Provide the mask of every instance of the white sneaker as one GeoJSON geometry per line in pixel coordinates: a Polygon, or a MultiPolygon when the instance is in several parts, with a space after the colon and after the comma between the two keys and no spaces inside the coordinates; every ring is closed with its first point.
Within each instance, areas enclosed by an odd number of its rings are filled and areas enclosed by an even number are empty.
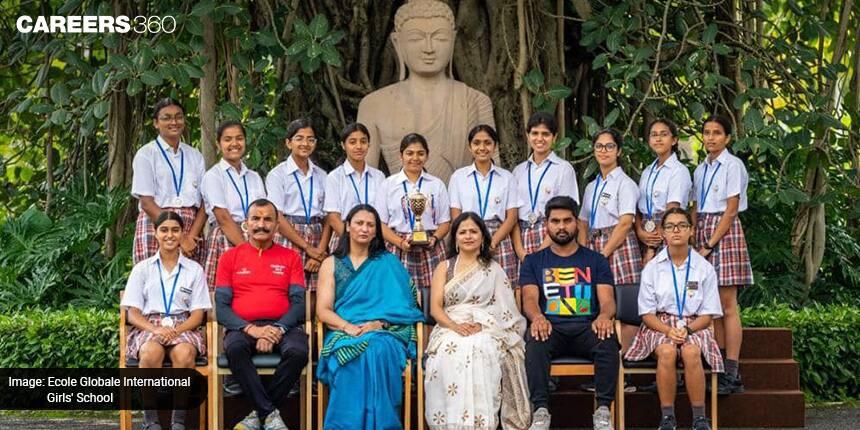
{"type": "Polygon", "coordinates": [[[250,414],[245,417],[242,421],[238,423],[234,426],[233,430],[260,430],[261,424],[257,414],[256,410],[252,410],[250,414]]]}
{"type": "Polygon", "coordinates": [[[614,430],[611,420],[611,415],[608,407],[602,406],[597,409],[593,415],[593,426],[594,430],[614,430]]]}
{"type": "Polygon", "coordinates": [[[533,413],[531,425],[528,430],[549,430],[551,420],[551,416],[546,408],[542,407],[539,408],[533,413]]]}

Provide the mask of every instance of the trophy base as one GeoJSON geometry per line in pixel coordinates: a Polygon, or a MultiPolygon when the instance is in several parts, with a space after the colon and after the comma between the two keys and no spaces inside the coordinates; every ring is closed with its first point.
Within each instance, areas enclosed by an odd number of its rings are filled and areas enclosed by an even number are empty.
{"type": "Polygon", "coordinates": [[[429,240],[428,235],[426,231],[418,231],[412,233],[412,236],[409,242],[410,246],[421,247],[429,245],[429,240]]]}

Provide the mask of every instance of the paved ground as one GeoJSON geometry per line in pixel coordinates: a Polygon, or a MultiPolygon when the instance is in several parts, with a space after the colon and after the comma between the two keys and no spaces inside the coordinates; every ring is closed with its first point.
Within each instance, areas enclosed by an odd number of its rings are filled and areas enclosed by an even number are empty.
{"type": "MultiPolygon", "coordinates": [[[[26,430],[54,430],[58,429],[67,430],[118,430],[118,420],[94,419],[59,419],[25,418],[0,416],[0,429],[26,430]]],[[[860,427],[860,408],[817,408],[807,410],[807,424],[806,429],[813,430],[848,430],[860,427]]],[[[759,430],[757,429],[737,429],[741,430],[759,430]]],[[[779,429],[767,429],[771,430],[781,430],[779,429]]]]}

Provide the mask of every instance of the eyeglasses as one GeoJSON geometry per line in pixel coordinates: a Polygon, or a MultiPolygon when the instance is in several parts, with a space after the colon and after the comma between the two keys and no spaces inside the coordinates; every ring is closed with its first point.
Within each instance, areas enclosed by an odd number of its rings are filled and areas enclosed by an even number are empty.
{"type": "Polygon", "coordinates": [[[618,149],[618,145],[614,143],[611,143],[603,144],[598,143],[593,145],[593,149],[596,151],[614,151],[617,147],[618,149]]]}
{"type": "Polygon", "coordinates": [[[668,132],[662,132],[658,133],[654,132],[655,133],[650,133],[650,138],[659,138],[657,137],[665,138],[673,136],[668,132]]]}
{"type": "Polygon", "coordinates": [[[178,114],[174,116],[166,115],[164,115],[158,116],[158,120],[164,122],[171,122],[169,121],[174,120],[177,122],[183,122],[185,118],[183,114],[178,114]]]}
{"type": "Polygon", "coordinates": [[[690,229],[691,225],[687,223],[678,223],[676,224],[668,223],[663,225],[663,229],[667,231],[671,231],[673,232],[690,229]]]}
{"type": "Polygon", "coordinates": [[[295,136],[291,139],[293,142],[300,143],[306,142],[310,144],[316,144],[318,140],[314,137],[306,137],[299,135],[300,136],[295,136]]]}

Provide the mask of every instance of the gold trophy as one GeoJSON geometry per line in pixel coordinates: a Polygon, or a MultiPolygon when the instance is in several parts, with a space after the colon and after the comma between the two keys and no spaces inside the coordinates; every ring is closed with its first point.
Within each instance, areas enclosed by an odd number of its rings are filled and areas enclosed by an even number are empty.
{"type": "Polygon", "coordinates": [[[411,246],[427,246],[429,243],[427,232],[424,230],[422,222],[422,215],[426,209],[428,198],[418,190],[416,188],[408,197],[408,203],[414,217],[414,221],[410,243],[411,246]]]}

